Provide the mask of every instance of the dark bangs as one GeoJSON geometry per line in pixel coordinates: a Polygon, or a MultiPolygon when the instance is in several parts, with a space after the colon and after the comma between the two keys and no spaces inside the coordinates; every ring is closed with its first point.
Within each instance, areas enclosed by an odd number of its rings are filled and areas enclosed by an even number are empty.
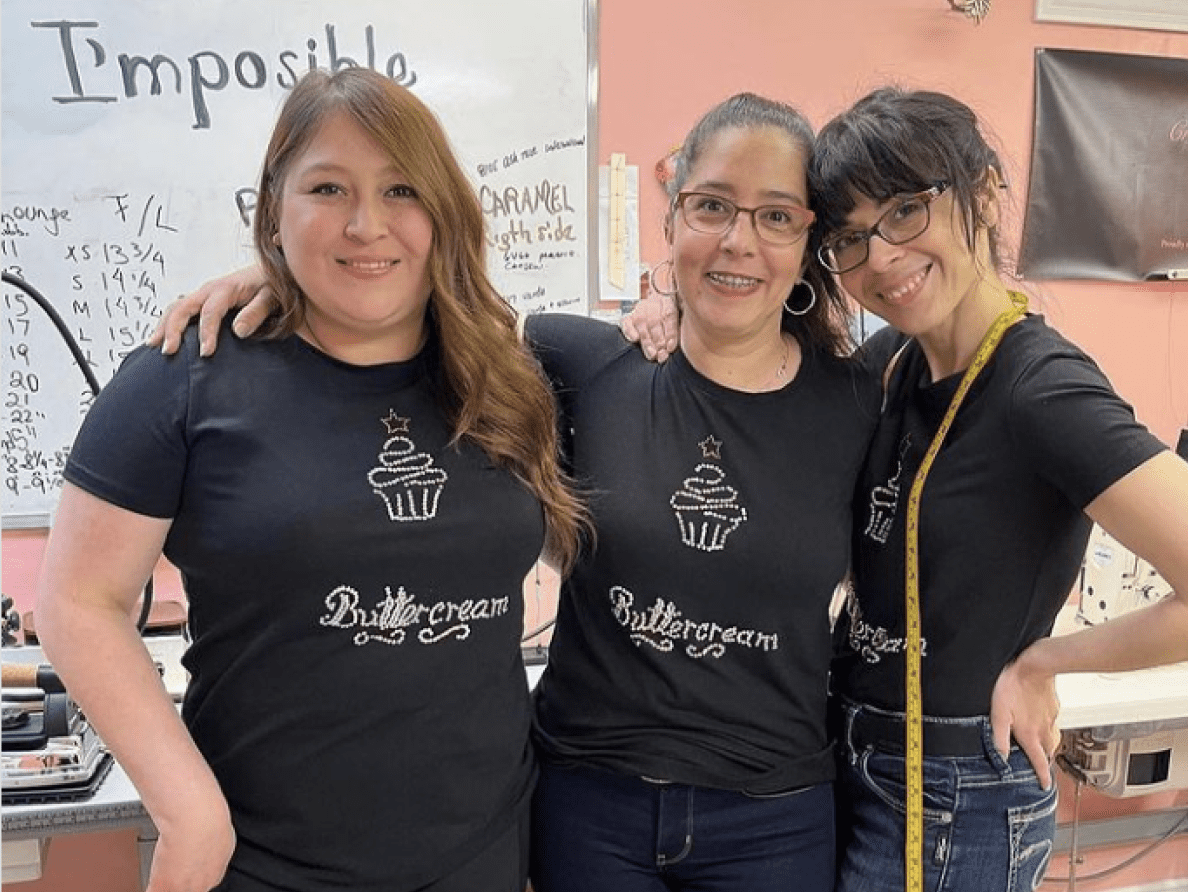
{"type": "Polygon", "coordinates": [[[836,119],[820,133],[809,175],[811,201],[822,229],[828,232],[840,229],[856,205],[856,196],[863,195],[879,205],[899,194],[923,191],[936,181],[949,179],[941,173],[943,169],[918,141],[890,140],[867,122],[857,120],[853,125],[836,119]]]}
{"type": "Polygon", "coordinates": [[[987,169],[1000,170],[999,159],[980,134],[977,120],[971,109],[952,97],[929,91],[907,92],[894,87],[876,90],[828,123],[819,133],[809,170],[810,196],[825,234],[843,227],[859,194],[881,204],[898,194],[921,192],[941,180],[947,183],[966,224],[967,237],[973,230],[977,191],[984,187],[987,169]]]}

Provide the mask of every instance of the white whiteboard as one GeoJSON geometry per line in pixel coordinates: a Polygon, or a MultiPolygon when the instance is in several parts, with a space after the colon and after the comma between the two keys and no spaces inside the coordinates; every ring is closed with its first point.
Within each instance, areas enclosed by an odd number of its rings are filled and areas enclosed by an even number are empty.
{"type": "MultiPolygon", "coordinates": [[[[596,285],[594,128],[595,0],[441,0],[428,4],[406,0],[193,0],[4,0],[2,7],[2,187],[0,262],[48,298],[78,339],[100,382],[106,383],[122,358],[151,332],[161,307],[209,278],[249,261],[252,191],[275,114],[294,79],[311,67],[331,68],[353,62],[383,71],[418,94],[437,112],[482,200],[488,231],[490,273],[497,288],[522,313],[549,309],[586,313],[596,285]]],[[[4,527],[48,526],[66,455],[91,396],[85,382],[49,318],[16,288],[3,286],[4,470],[2,506],[4,527]]]]}

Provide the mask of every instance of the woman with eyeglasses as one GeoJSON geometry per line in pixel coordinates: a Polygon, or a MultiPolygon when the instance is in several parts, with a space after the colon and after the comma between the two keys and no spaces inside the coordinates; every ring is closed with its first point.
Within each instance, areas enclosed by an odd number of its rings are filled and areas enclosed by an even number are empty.
{"type": "MultiPolygon", "coordinates": [[[[1188,659],[1188,615],[1182,595],[1076,635],[1047,637],[1081,566],[1092,519],[1155,566],[1178,592],[1188,591],[1188,466],[1139,425],[1092,360],[1033,313],[1003,273],[999,231],[1002,167],[969,107],[942,93],[881,88],[823,127],[810,166],[810,192],[819,230],[818,258],[857,302],[891,324],[864,344],[857,359],[884,384],[883,411],[855,494],[853,583],[837,626],[838,655],[832,676],[839,741],[838,820],[839,892],[899,892],[905,888],[905,863],[913,858],[925,889],[982,892],[1038,888],[1051,852],[1057,804],[1050,763],[1059,739],[1054,678],[1057,673],[1139,668],[1188,659]],[[906,755],[919,744],[923,793],[920,844],[907,849],[906,755]],[[922,730],[909,751],[906,719],[909,703],[920,705],[922,730]],[[919,672],[907,673],[909,642],[919,632],[919,672]],[[910,586],[916,594],[918,625],[905,606],[910,586]]],[[[654,356],[673,348],[671,307],[645,300],[624,326],[654,356]]]]}
{"type": "Polygon", "coordinates": [[[838,887],[842,891],[904,889],[905,674],[909,619],[905,606],[911,576],[918,591],[924,799],[922,845],[908,857],[922,857],[924,889],[1004,890],[1037,888],[1048,861],[1055,829],[1056,794],[1049,765],[1059,741],[1054,675],[1065,672],[1129,669],[1188,659],[1188,606],[1180,595],[1100,627],[1067,636],[1048,637],[1079,571],[1093,520],[1153,564],[1179,593],[1188,592],[1188,466],[1141,426],[1093,361],[1034,314],[1001,272],[999,232],[1002,167],[969,107],[944,94],[883,89],[872,93],[822,128],[810,168],[810,187],[824,237],[818,255],[849,295],[891,325],[864,344],[862,359],[884,382],[884,409],[863,470],[855,501],[853,588],[838,624],[839,656],[831,679],[840,714],[839,843],[844,853],[838,887]],[[950,410],[955,413],[946,434],[938,435],[950,410]],[[969,391],[961,395],[962,380],[971,368],[969,391]]]}
{"type": "Polygon", "coordinates": [[[530,317],[527,331],[571,422],[575,474],[591,486],[589,503],[600,541],[564,584],[549,660],[537,701],[537,742],[543,765],[534,802],[533,881],[538,892],[663,892],[667,890],[832,890],[835,866],[832,820],[834,761],[825,719],[830,643],[827,605],[847,566],[852,488],[877,414],[877,385],[844,359],[844,317],[836,287],[811,256],[806,171],[813,138],[806,120],[786,106],[744,94],[713,108],[692,130],[677,157],[665,230],[670,253],[654,287],[680,295],[682,348],[664,365],[650,363],[615,330],[575,317],[530,317]]]}
{"type": "MultiPolygon", "coordinates": [[[[776,892],[832,892],[835,873],[832,778],[835,770],[826,719],[827,679],[832,650],[827,605],[848,566],[852,489],[878,413],[878,383],[847,358],[847,306],[809,247],[808,164],[814,136],[808,122],[788,105],[741,93],[709,111],[688,135],[678,158],[665,229],[670,256],[657,273],[654,287],[680,296],[682,349],[666,365],[651,363],[611,325],[573,315],[533,315],[526,322],[526,338],[551,379],[561,405],[572,473],[585,488],[597,538],[563,584],[548,666],[538,686],[535,735],[542,767],[533,804],[532,877],[535,892],[776,892]]],[[[177,336],[178,323],[208,296],[207,322],[259,286],[251,271],[214,283],[171,310],[166,346],[177,336]]]]}

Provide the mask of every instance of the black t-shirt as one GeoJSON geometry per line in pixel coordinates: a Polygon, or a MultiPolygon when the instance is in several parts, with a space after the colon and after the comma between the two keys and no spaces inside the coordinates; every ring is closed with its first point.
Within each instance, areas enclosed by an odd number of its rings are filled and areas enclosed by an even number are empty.
{"type": "Polygon", "coordinates": [[[521,657],[522,585],[544,542],[544,520],[539,504],[527,489],[473,445],[454,446],[430,388],[437,353],[432,344],[413,361],[364,368],[337,362],[295,336],[279,342],[241,341],[225,331],[213,359],[198,359],[192,330],[176,358],[143,348],[131,355],[86,417],[66,469],[67,480],[129,511],[174,519],[164,551],[185,579],[194,642],[183,661],[192,674],[182,714],[229,800],[239,843],[228,874],[285,889],[411,890],[447,872],[504,831],[526,805],[533,775],[528,691],[521,657]]]}
{"type": "Polygon", "coordinates": [[[664,365],[650,363],[611,326],[577,316],[529,317],[527,334],[557,391],[568,430],[573,471],[589,493],[597,531],[597,544],[563,585],[548,666],[538,688],[537,737],[544,758],[699,785],[766,793],[829,780],[832,770],[825,714],[830,644],[827,605],[848,564],[853,487],[877,415],[878,383],[850,362],[807,351],[795,379],[779,391],[754,394],[728,390],[699,375],[679,351],[664,365]]]}
{"type": "MultiPolygon", "coordinates": [[[[1071,592],[1084,552],[1091,523],[1081,509],[1116,481],[1165,447],[1136,422],[1132,408],[1116,395],[1105,377],[1089,357],[1033,315],[1012,326],[966,397],[924,484],[919,532],[924,711],[945,717],[987,714],[993,685],[1003,667],[1035,640],[1050,633],[1056,614],[1071,592]]],[[[855,587],[838,626],[841,657],[835,669],[835,689],[853,699],[896,711],[904,709],[905,506],[915,473],[960,381],[960,374],[932,383],[920,346],[912,341],[899,357],[889,382],[887,402],[872,444],[855,503],[855,587]]],[[[862,351],[871,369],[881,375],[888,358],[906,339],[890,329],[876,333],[862,351]]]]}

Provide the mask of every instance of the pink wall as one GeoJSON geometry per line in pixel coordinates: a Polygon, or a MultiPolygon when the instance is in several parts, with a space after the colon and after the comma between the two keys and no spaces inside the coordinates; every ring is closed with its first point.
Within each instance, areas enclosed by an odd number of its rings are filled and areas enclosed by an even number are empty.
{"type": "MultiPolygon", "coordinates": [[[[611,152],[622,152],[641,169],[641,252],[644,260],[655,264],[667,256],[659,233],[665,200],[650,171],[710,104],[745,88],[794,102],[818,125],[876,84],[890,81],[950,91],[967,101],[992,125],[1006,153],[1017,202],[1022,200],[1029,159],[1033,50],[1042,46],[1188,57],[1188,34],[1033,23],[1032,0],[999,0],[980,26],[949,10],[947,0],[600,0],[599,163],[607,163],[611,152]]],[[[1188,291],[1183,284],[1128,285],[1076,282],[1033,286],[1049,319],[1096,357],[1145,422],[1170,443],[1188,423],[1188,291]]],[[[126,835],[100,838],[123,853],[120,871],[101,870],[85,846],[54,844],[50,857],[53,875],[29,892],[130,892],[134,887],[135,841],[126,835]]],[[[44,537],[40,533],[3,534],[4,591],[28,609],[44,537]]],[[[1173,877],[1188,877],[1188,846],[1181,840],[1094,889],[1118,888],[1173,877]]],[[[1159,808],[1188,805],[1185,795],[1120,802],[1085,793],[1081,817],[1124,813],[1136,807],[1159,808]]],[[[1082,873],[1114,863],[1129,853],[1124,850],[1088,854],[1082,873]]],[[[1070,818],[1071,786],[1063,784],[1062,821],[1070,818]]],[[[157,579],[162,594],[178,592],[170,573],[157,579]]],[[[1056,862],[1051,873],[1065,875],[1067,865],[1056,862]]]]}
{"type": "Polygon", "coordinates": [[[101,833],[86,833],[56,837],[52,840],[43,864],[43,873],[39,880],[18,884],[8,884],[4,888],[13,892],[139,892],[140,886],[136,830],[125,830],[101,833]]]}
{"type": "MultiPolygon", "coordinates": [[[[667,257],[660,230],[666,202],[651,170],[709,106],[736,91],[753,90],[794,103],[818,126],[871,88],[888,81],[949,91],[968,102],[991,126],[1003,148],[1020,224],[1030,150],[1033,51],[1040,46],[1188,57],[1188,34],[1111,28],[1037,24],[1032,21],[1033,0],[998,0],[980,26],[950,9],[947,0],[690,0],[679,4],[657,0],[601,0],[601,42],[599,163],[607,163],[611,152],[623,152],[641,170],[641,257],[655,264],[667,257]]],[[[1188,285],[1164,283],[1135,286],[1080,282],[1037,284],[1029,290],[1043,298],[1044,313],[1094,355],[1151,429],[1173,443],[1188,416],[1188,285]]]]}

